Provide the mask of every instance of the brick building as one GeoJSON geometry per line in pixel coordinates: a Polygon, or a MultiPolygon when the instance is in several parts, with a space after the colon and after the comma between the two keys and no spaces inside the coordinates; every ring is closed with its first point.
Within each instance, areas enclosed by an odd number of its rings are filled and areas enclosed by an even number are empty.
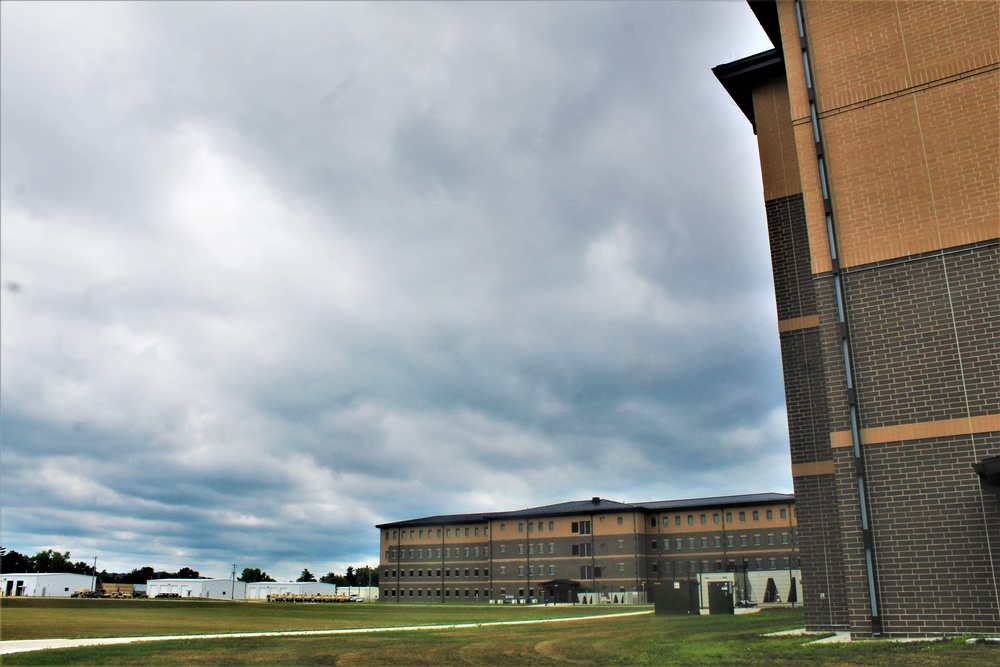
{"type": "Polygon", "coordinates": [[[916,636],[943,633],[1000,633],[1000,514],[988,473],[1000,450],[1000,61],[1000,4],[994,0],[865,2],[774,0],[749,3],[775,49],[714,68],[718,78],[750,121],[758,140],[779,322],[808,628],[849,628],[854,635],[916,636]]]}
{"type": "Polygon", "coordinates": [[[390,602],[483,602],[508,598],[576,602],[579,593],[592,593],[605,597],[628,593],[649,594],[660,583],[698,578],[699,573],[736,571],[745,574],[758,591],[747,593],[761,601],[768,578],[777,581],[783,600],[797,587],[788,583],[797,576],[798,565],[794,495],[766,493],[760,494],[640,503],[623,503],[597,498],[506,512],[444,515],[380,524],[380,600],[390,602]]]}

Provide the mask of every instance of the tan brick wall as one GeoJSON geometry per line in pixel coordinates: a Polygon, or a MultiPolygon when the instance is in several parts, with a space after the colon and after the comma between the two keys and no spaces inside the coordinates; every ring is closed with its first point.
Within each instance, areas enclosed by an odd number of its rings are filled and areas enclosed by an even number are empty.
{"type": "MultiPolygon", "coordinates": [[[[811,58],[843,266],[853,266],[1000,237],[1000,2],[842,2],[832,1],[804,3],[811,58]]],[[[778,2],[788,76],[789,110],[795,131],[815,274],[829,270],[823,209],[792,2],[778,2]]]]}
{"type": "Polygon", "coordinates": [[[788,92],[786,81],[777,79],[753,91],[754,114],[756,121],[765,201],[787,196],[801,192],[801,184],[794,136],[792,131],[788,92]]]}
{"type": "Polygon", "coordinates": [[[974,69],[977,62],[997,62],[997,51],[1000,46],[1000,4],[994,0],[868,1],[823,0],[823,2],[807,1],[803,4],[816,83],[818,108],[821,113],[858,101],[974,69]]]}
{"type": "Polygon", "coordinates": [[[994,71],[821,119],[829,167],[829,175],[838,231],[842,266],[852,266],[1000,237],[1000,74],[1000,69],[994,71]]]}

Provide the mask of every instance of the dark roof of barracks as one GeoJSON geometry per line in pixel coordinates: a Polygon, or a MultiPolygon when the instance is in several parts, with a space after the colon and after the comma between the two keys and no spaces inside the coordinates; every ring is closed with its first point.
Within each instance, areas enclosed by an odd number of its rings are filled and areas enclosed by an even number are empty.
{"type": "Polygon", "coordinates": [[[772,0],[747,0],[749,5],[767,36],[775,48],[728,63],[715,66],[712,71],[734,101],[751,123],[755,134],[757,130],[752,100],[752,92],[754,88],[769,80],[786,76],[776,2],[772,0]]]}
{"type": "Polygon", "coordinates": [[[781,503],[794,503],[794,494],[761,493],[676,500],[667,500],[637,503],[624,503],[596,497],[589,500],[572,501],[511,511],[439,515],[379,524],[377,528],[478,523],[485,523],[491,520],[567,515],[575,515],[604,512],[635,510],[645,511],[652,510],[656,511],[682,509],[731,507],[756,504],[781,503]]]}
{"type": "Polygon", "coordinates": [[[794,494],[766,493],[750,494],[676,500],[668,500],[639,503],[644,509],[659,510],[668,510],[681,509],[731,507],[745,505],[782,503],[794,503],[794,494]]]}

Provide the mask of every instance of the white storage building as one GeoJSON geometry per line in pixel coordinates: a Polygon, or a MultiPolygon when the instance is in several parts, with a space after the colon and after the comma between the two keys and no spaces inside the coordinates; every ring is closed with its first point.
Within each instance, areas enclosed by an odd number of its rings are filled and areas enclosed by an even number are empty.
{"type": "Polygon", "coordinates": [[[154,598],[162,594],[172,594],[185,598],[189,597],[223,599],[245,599],[247,583],[235,581],[235,591],[233,579],[156,579],[147,581],[146,590],[148,598],[154,598]]]}
{"type": "Polygon", "coordinates": [[[93,590],[94,578],[90,575],[70,573],[5,573],[0,576],[0,596],[9,597],[19,596],[38,597],[69,597],[79,589],[93,590]]]}
{"type": "Polygon", "coordinates": [[[324,595],[333,596],[337,594],[337,585],[318,582],[256,582],[246,584],[246,599],[266,599],[273,595],[324,595]]]}

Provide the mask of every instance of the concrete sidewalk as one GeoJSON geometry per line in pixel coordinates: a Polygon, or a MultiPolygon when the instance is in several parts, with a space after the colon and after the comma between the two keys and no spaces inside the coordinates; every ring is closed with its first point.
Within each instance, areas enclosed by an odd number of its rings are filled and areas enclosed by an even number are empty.
{"type": "Polygon", "coordinates": [[[0,641],[0,655],[40,650],[157,641],[168,641],[202,639],[215,639],[333,635],[370,633],[474,628],[480,627],[580,621],[649,614],[654,611],[639,611],[602,615],[547,619],[535,619],[529,620],[418,626],[406,626],[325,630],[312,630],[269,632],[258,632],[188,635],[65,639],[52,639],[0,641]]]}

